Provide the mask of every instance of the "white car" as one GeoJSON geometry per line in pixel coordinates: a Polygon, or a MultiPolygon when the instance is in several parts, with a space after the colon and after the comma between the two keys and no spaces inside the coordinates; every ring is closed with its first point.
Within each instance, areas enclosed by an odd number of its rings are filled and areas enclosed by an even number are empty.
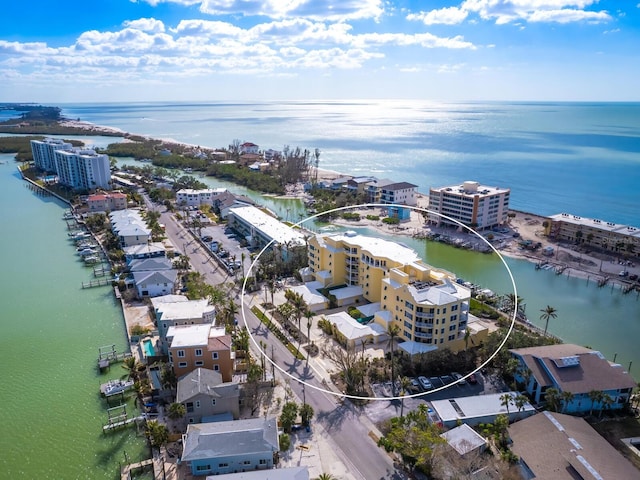
{"type": "Polygon", "coordinates": [[[423,376],[418,376],[418,380],[420,384],[425,391],[432,390],[433,386],[429,379],[423,376]]]}
{"type": "Polygon", "coordinates": [[[454,372],[450,375],[457,381],[458,385],[465,385],[466,383],[466,381],[460,373],[454,372]]]}

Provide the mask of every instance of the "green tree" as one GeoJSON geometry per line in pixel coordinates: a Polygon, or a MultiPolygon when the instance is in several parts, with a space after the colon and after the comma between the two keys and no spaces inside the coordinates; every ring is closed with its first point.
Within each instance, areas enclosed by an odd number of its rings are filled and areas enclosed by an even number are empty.
{"type": "Polygon", "coordinates": [[[547,305],[546,309],[541,309],[542,314],[540,315],[540,319],[545,321],[544,335],[546,336],[547,335],[547,331],[549,320],[549,319],[553,318],[553,319],[557,318],[557,312],[555,308],[551,306],[547,305]]]}
{"type": "Polygon", "coordinates": [[[595,403],[599,403],[603,401],[604,395],[605,395],[603,391],[599,390],[591,390],[588,394],[588,396],[591,401],[590,415],[592,415],[595,404],[595,403]]]}
{"type": "Polygon", "coordinates": [[[305,403],[300,407],[300,416],[302,421],[302,425],[309,426],[314,414],[314,410],[309,404],[305,403]]]}
{"type": "Polygon", "coordinates": [[[408,391],[411,386],[411,379],[405,376],[403,376],[400,380],[400,388],[401,404],[400,417],[404,417],[404,398],[408,391]]]}
{"type": "Polygon", "coordinates": [[[159,448],[163,445],[167,443],[169,437],[169,433],[166,426],[154,420],[149,420],[151,421],[147,421],[146,430],[146,434],[152,447],[159,448]]]}
{"type": "Polygon", "coordinates": [[[513,395],[510,393],[504,393],[499,397],[501,402],[501,406],[502,406],[506,407],[507,411],[507,417],[509,414],[509,405],[513,403],[513,395]]]}
{"type": "Polygon", "coordinates": [[[603,393],[603,394],[599,411],[599,418],[601,418],[604,409],[608,409],[614,402],[614,399],[608,394],[604,392],[603,393]]]}
{"type": "Polygon", "coordinates": [[[392,387],[392,391],[393,397],[397,395],[395,380],[395,357],[394,352],[395,340],[400,333],[400,328],[397,324],[390,323],[387,329],[387,333],[389,337],[388,343],[390,351],[390,368],[392,387]]]}
{"type": "Polygon", "coordinates": [[[522,410],[523,410],[529,399],[525,395],[519,394],[513,398],[513,403],[516,408],[517,408],[519,414],[522,410]]]}
{"type": "Polygon", "coordinates": [[[562,402],[562,412],[563,414],[566,410],[568,406],[574,399],[574,395],[572,392],[568,391],[565,390],[560,393],[560,398],[562,402]]]}
{"type": "Polygon", "coordinates": [[[288,402],[283,405],[281,416],[280,414],[280,423],[284,432],[286,433],[290,433],[298,414],[298,405],[294,402],[288,402]]]}
{"type": "Polygon", "coordinates": [[[282,433],[279,437],[279,439],[280,451],[285,452],[289,450],[290,448],[291,443],[290,436],[286,433],[282,433]]]}
{"type": "Polygon", "coordinates": [[[547,405],[548,410],[550,410],[554,412],[558,412],[561,396],[560,398],[560,393],[558,389],[551,387],[546,390],[545,395],[545,401],[547,405]]]}
{"type": "Polygon", "coordinates": [[[417,409],[409,412],[406,416],[392,418],[385,427],[387,433],[378,440],[378,445],[382,447],[388,452],[395,452],[399,454],[405,466],[421,471],[427,475],[431,475],[435,462],[439,446],[445,443],[438,426],[429,420],[426,405],[422,403],[417,409]]]}
{"type": "Polygon", "coordinates": [[[317,480],[336,480],[334,476],[332,474],[326,473],[321,473],[317,478],[317,480]]]}
{"type": "Polygon", "coordinates": [[[168,410],[168,417],[173,420],[179,419],[185,416],[186,412],[186,408],[183,404],[178,402],[174,402],[169,405],[168,410]]]}

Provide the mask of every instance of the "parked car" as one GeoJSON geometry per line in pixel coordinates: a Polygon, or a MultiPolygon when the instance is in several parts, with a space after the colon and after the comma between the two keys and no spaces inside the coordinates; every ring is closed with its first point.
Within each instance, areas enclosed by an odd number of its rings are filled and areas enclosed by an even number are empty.
{"type": "Polygon", "coordinates": [[[419,381],[415,378],[411,378],[411,383],[410,390],[417,392],[421,392],[422,390],[422,388],[419,381]]]}
{"type": "Polygon", "coordinates": [[[468,378],[468,382],[471,384],[477,384],[478,382],[477,377],[475,373],[472,373],[468,378]]]}
{"type": "Polygon", "coordinates": [[[210,236],[208,235],[204,235],[206,236],[201,237],[202,241],[206,243],[208,243],[212,241],[214,239],[210,236]]]}
{"type": "Polygon", "coordinates": [[[454,372],[450,375],[457,381],[458,385],[465,385],[466,383],[466,381],[461,374],[457,372],[454,372]]]}
{"type": "Polygon", "coordinates": [[[638,279],[638,275],[636,274],[631,274],[630,276],[629,274],[629,279],[634,281],[638,279]]]}
{"type": "Polygon", "coordinates": [[[429,379],[423,376],[418,376],[418,380],[420,384],[425,391],[431,390],[433,387],[429,379]]]}

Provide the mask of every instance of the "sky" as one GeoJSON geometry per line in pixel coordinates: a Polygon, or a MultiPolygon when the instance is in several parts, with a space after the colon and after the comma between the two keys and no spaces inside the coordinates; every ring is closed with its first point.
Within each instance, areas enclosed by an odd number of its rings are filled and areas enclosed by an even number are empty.
{"type": "Polygon", "coordinates": [[[41,102],[209,101],[391,99],[450,101],[640,101],[640,0],[119,0],[4,0],[1,8],[0,49],[0,102],[41,102]]]}

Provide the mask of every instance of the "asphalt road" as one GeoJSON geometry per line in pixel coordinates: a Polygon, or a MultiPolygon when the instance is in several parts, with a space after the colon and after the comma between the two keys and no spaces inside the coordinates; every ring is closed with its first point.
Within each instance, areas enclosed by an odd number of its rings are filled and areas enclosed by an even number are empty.
{"type": "MultiPolygon", "coordinates": [[[[315,413],[313,423],[320,423],[330,435],[335,447],[334,451],[349,469],[353,476],[364,480],[383,479],[391,479],[398,480],[406,478],[402,472],[397,472],[390,457],[378,447],[369,435],[370,429],[361,409],[333,395],[308,386],[303,388],[303,384],[282,374],[282,376],[296,395],[313,407],[315,413]]],[[[217,264],[201,244],[177,222],[171,213],[166,211],[165,207],[152,204],[146,195],[143,195],[148,209],[161,212],[159,223],[164,223],[166,235],[176,247],[188,256],[193,269],[204,275],[208,283],[215,285],[233,280],[225,269],[217,264]]],[[[250,310],[252,297],[240,299],[238,294],[237,302],[242,302],[247,325],[257,344],[260,340],[267,344],[266,353],[271,357],[272,345],[276,364],[282,371],[311,385],[324,389],[322,379],[305,361],[295,360],[293,356],[276,337],[270,334],[268,330],[250,310]]],[[[233,251],[233,245],[229,242],[225,242],[229,251],[233,251]]],[[[253,353],[259,354],[257,346],[253,353]]],[[[239,323],[243,325],[243,320],[239,318],[239,323]]]]}

